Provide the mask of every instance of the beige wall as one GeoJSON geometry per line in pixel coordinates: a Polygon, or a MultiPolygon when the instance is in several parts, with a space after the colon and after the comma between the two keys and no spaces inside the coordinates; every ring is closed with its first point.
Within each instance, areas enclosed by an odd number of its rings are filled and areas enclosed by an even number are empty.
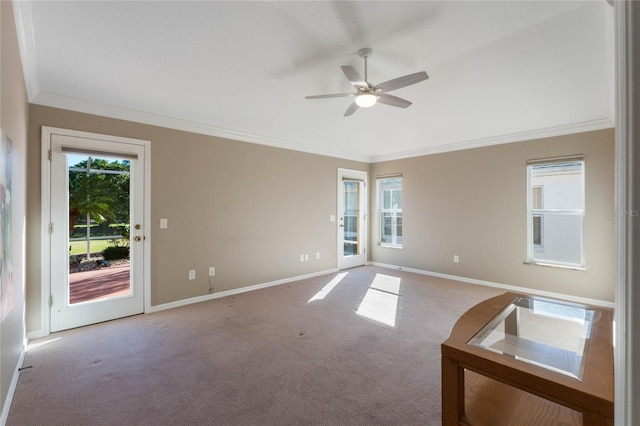
{"type": "Polygon", "coordinates": [[[4,411],[9,388],[22,352],[25,332],[23,324],[24,304],[24,258],[25,242],[23,237],[25,232],[26,189],[26,151],[28,102],[18,46],[12,3],[3,0],[0,4],[1,31],[0,36],[1,41],[0,94],[0,125],[12,142],[12,186],[11,196],[12,218],[11,243],[2,250],[9,249],[12,257],[12,282],[2,282],[2,295],[0,337],[0,403],[4,411]]]}
{"type": "MultiPolygon", "coordinates": [[[[614,209],[614,130],[599,131],[481,148],[372,164],[370,178],[374,189],[376,176],[402,172],[404,189],[403,231],[404,245],[402,250],[379,247],[377,234],[373,231],[371,239],[371,258],[377,262],[481,280],[607,301],[614,300],[614,217],[610,214],[614,209]],[[585,246],[586,272],[523,264],[527,259],[526,179],[526,160],[554,157],[584,153],[586,178],[585,246]],[[461,263],[453,264],[453,255],[459,255],[461,263]]],[[[372,230],[377,229],[377,215],[372,212],[372,230]]],[[[370,198],[375,201],[375,192],[370,198]]]]}
{"type": "MultiPolygon", "coordinates": [[[[336,229],[329,216],[336,213],[336,179],[338,167],[370,171],[371,189],[375,188],[374,176],[399,172],[404,175],[404,249],[379,248],[376,233],[372,231],[369,260],[382,263],[601,300],[613,301],[614,257],[614,218],[606,213],[613,210],[613,130],[601,131],[378,163],[372,165],[195,134],[41,106],[31,105],[29,123],[28,251],[27,330],[37,330],[41,327],[40,296],[40,126],[49,126],[151,140],[151,296],[152,306],[208,294],[209,283],[206,274],[209,266],[216,266],[215,291],[223,291],[336,268],[336,229]],[[587,272],[526,265],[526,159],[582,154],[586,155],[586,213],[585,226],[587,272]],[[188,269],[196,269],[198,278],[193,282],[187,279],[188,269]],[[168,218],[169,229],[159,230],[160,218],[168,218]],[[300,263],[299,254],[310,253],[310,262],[300,263]],[[452,262],[453,254],[461,256],[459,265],[452,262]],[[315,260],[315,252],[321,252],[321,260],[315,260]]],[[[377,215],[371,210],[371,230],[377,227],[377,215]]]]}
{"type": "Polygon", "coordinates": [[[216,266],[216,276],[213,281],[215,291],[223,291],[336,268],[337,245],[336,226],[328,219],[337,209],[337,168],[368,170],[367,164],[206,136],[35,105],[30,105],[29,151],[28,224],[30,231],[28,254],[27,329],[37,331],[41,327],[40,298],[40,166],[41,126],[50,126],[147,140],[151,140],[151,222],[150,226],[152,306],[208,294],[209,288],[207,273],[209,266],[216,266]],[[187,279],[190,268],[197,270],[197,278],[194,282],[187,279]],[[169,225],[165,231],[159,228],[160,218],[167,218],[169,225]],[[300,263],[299,255],[309,253],[309,262],[300,263]],[[320,259],[314,257],[319,251],[320,259]]]}

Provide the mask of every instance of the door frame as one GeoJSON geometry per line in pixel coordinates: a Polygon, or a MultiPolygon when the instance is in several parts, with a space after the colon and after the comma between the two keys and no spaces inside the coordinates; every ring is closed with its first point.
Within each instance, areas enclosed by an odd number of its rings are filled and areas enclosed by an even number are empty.
{"type": "Polygon", "coordinates": [[[66,136],[142,146],[144,150],[144,162],[143,189],[144,193],[143,206],[143,216],[146,227],[143,249],[143,262],[141,266],[143,270],[143,312],[148,313],[151,309],[150,286],[150,186],[150,141],[60,128],[42,126],[41,133],[41,249],[41,283],[40,287],[41,293],[41,319],[42,333],[38,337],[50,335],[51,331],[50,303],[51,291],[51,249],[49,228],[51,221],[51,191],[50,182],[51,170],[50,151],[52,135],[66,136]]]}
{"type": "MultiPolygon", "coordinates": [[[[343,185],[343,179],[345,178],[364,182],[364,188],[362,192],[362,198],[360,203],[361,207],[361,219],[362,225],[359,230],[361,233],[361,244],[363,251],[363,265],[368,264],[368,233],[369,229],[368,220],[368,172],[366,171],[338,168],[337,173],[337,217],[341,216],[340,206],[345,201],[341,201],[343,185]]],[[[340,220],[336,220],[337,250],[337,264],[338,270],[360,265],[346,266],[343,265],[344,252],[343,241],[343,228],[340,227],[340,220]]]]}
{"type": "Polygon", "coordinates": [[[640,49],[638,25],[640,21],[640,5],[632,1],[617,1],[609,3],[614,7],[614,14],[616,82],[615,147],[616,154],[615,175],[615,211],[622,214],[616,214],[616,239],[615,322],[614,337],[616,344],[614,350],[615,386],[614,390],[615,426],[637,424],[640,420],[640,409],[636,403],[639,393],[637,385],[640,374],[637,361],[640,357],[640,343],[637,337],[640,324],[639,317],[635,309],[640,299],[639,285],[640,281],[640,269],[635,261],[639,255],[639,228],[633,225],[637,218],[624,212],[633,212],[639,205],[639,190],[632,182],[640,175],[640,158],[636,151],[640,137],[640,126],[637,117],[640,80],[637,72],[640,67],[640,49]]]}

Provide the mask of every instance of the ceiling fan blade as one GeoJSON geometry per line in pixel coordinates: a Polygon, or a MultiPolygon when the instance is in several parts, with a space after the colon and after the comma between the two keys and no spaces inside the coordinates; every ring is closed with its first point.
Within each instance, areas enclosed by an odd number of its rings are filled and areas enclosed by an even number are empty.
{"type": "Polygon", "coordinates": [[[344,114],[344,118],[345,117],[352,115],[359,107],[354,101],[348,108],[345,112],[344,114]]]}
{"type": "Polygon", "coordinates": [[[412,102],[406,100],[395,96],[384,93],[378,93],[378,102],[389,105],[402,108],[406,108],[412,104],[412,102]]]}
{"type": "Polygon", "coordinates": [[[405,87],[419,82],[425,80],[429,78],[426,72],[422,71],[394,79],[378,84],[375,88],[387,92],[405,87]]]}
{"type": "Polygon", "coordinates": [[[368,87],[368,85],[364,78],[353,66],[341,66],[343,72],[352,85],[357,88],[362,87],[368,87]]]}
{"type": "Polygon", "coordinates": [[[340,94],[336,94],[316,95],[308,96],[304,97],[307,99],[313,99],[332,98],[352,96],[356,95],[355,94],[351,93],[341,93],[340,94]]]}

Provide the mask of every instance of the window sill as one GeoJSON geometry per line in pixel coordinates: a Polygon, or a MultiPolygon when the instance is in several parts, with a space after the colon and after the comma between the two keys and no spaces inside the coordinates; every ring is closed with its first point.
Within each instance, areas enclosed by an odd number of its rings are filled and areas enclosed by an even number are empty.
{"type": "Polygon", "coordinates": [[[524,261],[523,263],[526,265],[540,266],[547,267],[552,267],[557,268],[574,270],[581,271],[586,271],[587,269],[586,267],[580,266],[572,266],[557,264],[540,262],[532,261],[524,261]]]}
{"type": "Polygon", "coordinates": [[[391,245],[380,243],[378,245],[383,248],[387,248],[394,249],[402,250],[403,248],[403,246],[393,245],[391,245]]]}

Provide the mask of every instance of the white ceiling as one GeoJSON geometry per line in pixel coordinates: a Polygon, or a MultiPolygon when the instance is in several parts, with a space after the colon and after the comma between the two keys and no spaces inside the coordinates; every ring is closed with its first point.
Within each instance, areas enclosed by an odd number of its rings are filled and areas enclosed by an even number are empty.
{"type": "Polygon", "coordinates": [[[537,1],[340,1],[118,2],[74,1],[15,2],[15,9],[30,102],[40,104],[292,149],[364,161],[378,161],[613,126],[613,8],[605,1],[537,1]],[[374,49],[369,62],[369,81],[374,84],[425,69],[430,79],[392,93],[414,102],[407,110],[380,104],[343,118],[352,98],[305,100],[306,95],[347,92],[352,89],[339,66],[352,65],[362,72],[363,63],[356,53],[362,46],[374,49]]]}

